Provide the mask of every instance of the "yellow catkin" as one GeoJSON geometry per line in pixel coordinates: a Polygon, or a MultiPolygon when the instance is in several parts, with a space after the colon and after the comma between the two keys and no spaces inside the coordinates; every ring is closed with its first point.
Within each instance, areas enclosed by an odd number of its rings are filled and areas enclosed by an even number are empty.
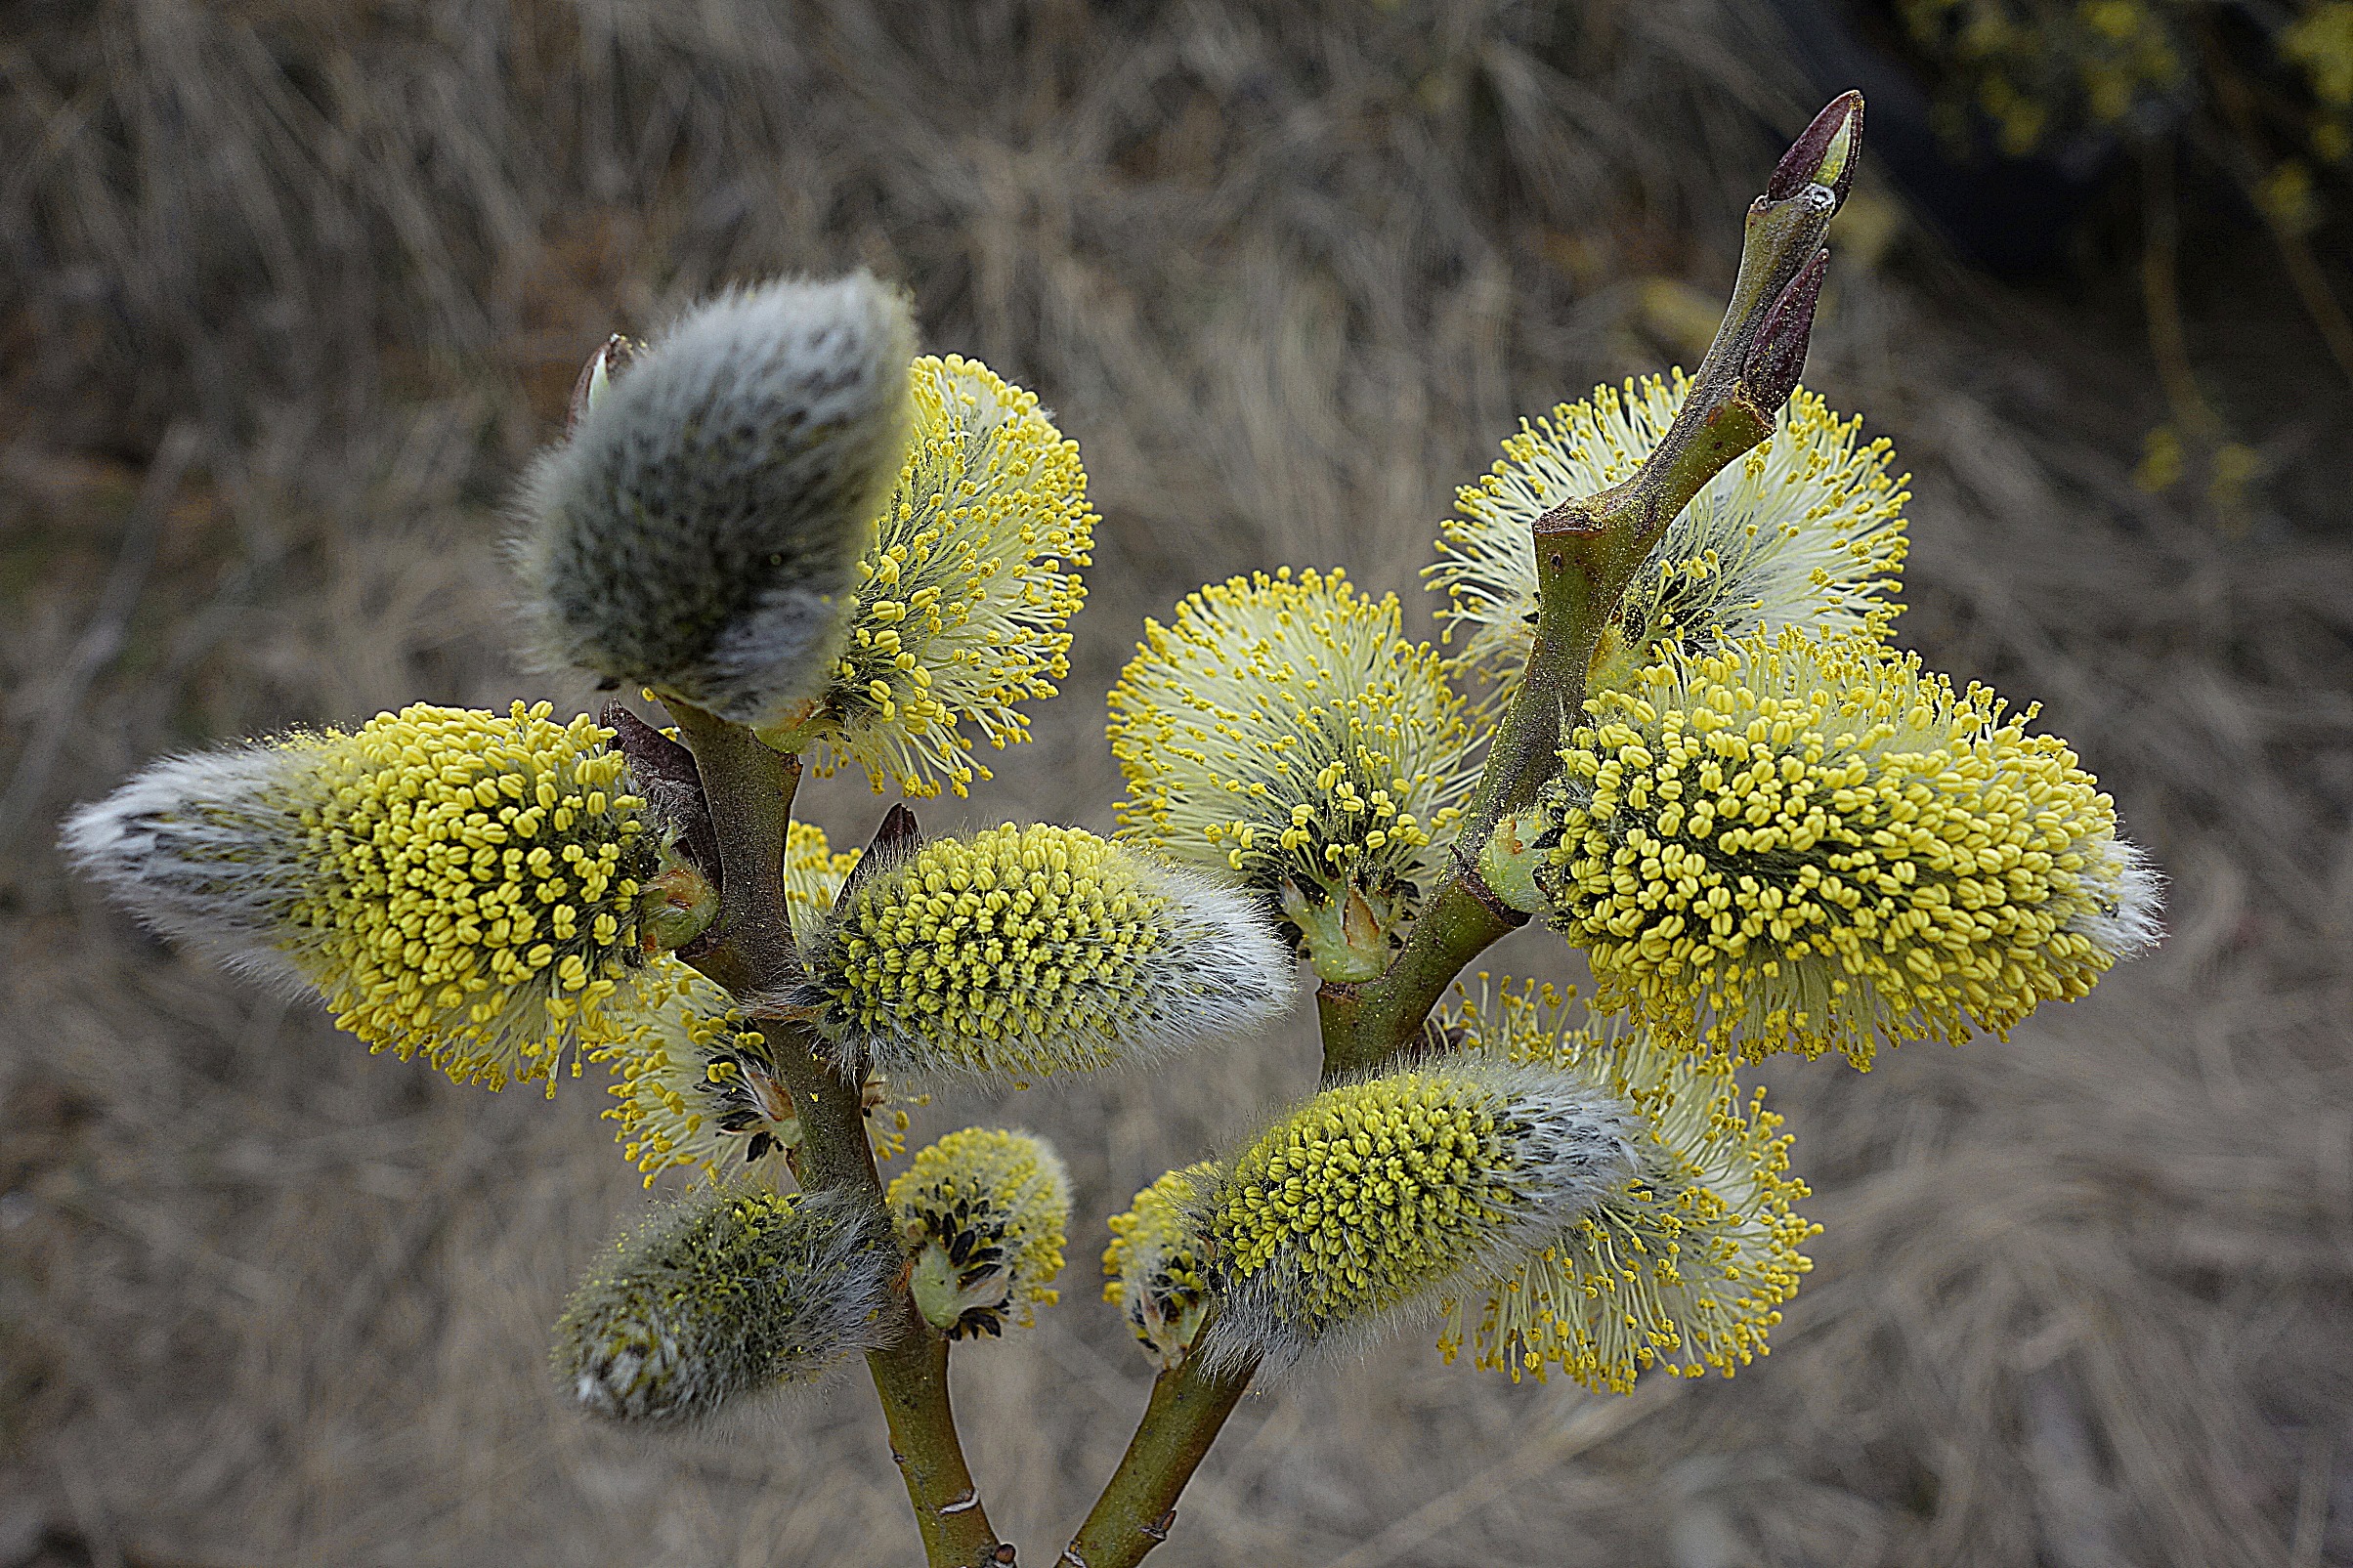
{"type": "Polygon", "coordinates": [[[1205,1162],[1165,1174],[1135,1195],[1129,1209],[1108,1219],[1112,1239],[1103,1255],[1104,1299],[1120,1309],[1146,1354],[1165,1370],[1180,1365],[1188,1353],[1212,1296],[1206,1250],[1194,1211],[1201,1189],[1215,1176],[1215,1163],[1205,1162]]]}
{"type": "Polygon", "coordinates": [[[1280,1266],[1291,1272],[1283,1290],[1291,1318],[1314,1331],[1366,1316],[1402,1300],[1476,1253],[1487,1230],[1504,1222],[1516,1197],[1510,1179],[1515,1161],[1507,1098],[1476,1082],[1409,1072],[1325,1092],[1299,1115],[1265,1133],[1239,1157],[1212,1222],[1222,1268],[1232,1278],[1249,1279],[1280,1266]]]}
{"type": "Polygon", "coordinates": [[[1382,936],[1405,917],[1439,870],[1476,775],[1470,726],[1432,648],[1403,639],[1396,598],[1360,595],[1342,573],[1284,570],[1206,587],[1182,600],[1170,626],[1147,620],[1144,640],[1110,694],[1109,739],[1130,789],[1117,814],[1124,836],[1144,841],[1184,862],[1243,876],[1254,886],[1280,896],[1294,918],[1312,924],[1306,910],[1335,908],[1355,893],[1382,936]]]}
{"type": "Polygon", "coordinates": [[[1237,1157],[1203,1207],[1219,1285],[1219,1311],[1205,1334],[1202,1354],[1217,1366],[1256,1357],[1278,1369],[1312,1350],[1346,1349],[1493,1274],[1553,1235],[1631,1171],[1626,1106],[1545,1066],[1452,1055],[1404,1071],[1333,1086],[1261,1132],[1237,1157]]]}
{"type": "MultiPolygon", "coordinates": [[[[1756,629],[1795,625],[1825,633],[1884,630],[1894,615],[1906,545],[1904,513],[1908,476],[1890,476],[1892,448],[1886,440],[1860,441],[1861,417],[1845,418],[1801,386],[1776,415],[1769,440],[1720,472],[1671,524],[1630,584],[1596,647],[1589,678],[1594,689],[1624,687],[1642,666],[1668,653],[1707,654],[1756,629]]],[[[1446,642],[1459,645],[1454,664],[1490,682],[1482,705],[1497,712],[1517,689],[1535,630],[1537,583],[1531,525],[1550,508],[1630,478],[1666,431],[1690,383],[1677,371],[1597,389],[1586,402],[1560,405],[1503,442],[1504,458],[1476,483],[1459,490],[1455,517],[1443,525],[1439,562],[1424,571],[1431,589],[1446,593],[1446,642]]]]}
{"type": "Polygon", "coordinates": [[[1026,1328],[1034,1323],[1034,1308],[1059,1299],[1052,1284],[1063,1266],[1070,1200],[1067,1172],[1049,1145],[1026,1132],[972,1127],[957,1131],[919,1151],[908,1169],[890,1183],[884,1202],[910,1259],[912,1293],[927,1321],[952,1337],[1001,1334],[1008,1324],[1026,1328]]]}
{"type": "Polygon", "coordinates": [[[857,885],[813,951],[810,994],[839,1061],[864,1060],[892,1073],[1043,1074],[1085,1071],[1152,1055],[1261,1022],[1284,1003],[1292,969],[1263,918],[1240,892],[1209,886],[1139,852],[1075,828],[1007,825],[962,838],[934,841],[857,885]]]}
{"type": "Polygon", "coordinates": [[[863,769],[878,790],[888,780],[913,796],[937,795],[943,784],[960,797],[990,771],[977,761],[965,723],[995,749],[1029,739],[1028,721],[1016,704],[1053,696],[1068,671],[1069,620],[1085,603],[1079,569],[1090,565],[1093,520],[1077,444],[1062,437],[1030,392],[1008,384],[980,362],[953,356],[918,358],[911,369],[914,414],[912,446],[873,548],[860,560],[850,635],[814,719],[785,742],[817,742],[821,773],[847,761],[863,769]]]}
{"type": "Polygon", "coordinates": [[[2034,710],[2014,716],[1985,688],[1964,690],[1862,639],[1819,641],[1788,632],[1754,636],[1720,654],[1653,668],[1632,693],[1600,695],[1562,751],[1564,773],[1543,796],[1558,835],[1537,874],[1561,930],[1589,953],[1604,1004],[1719,1055],[1837,1050],[1866,1068],[1877,1045],[1909,1038],[1961,1042],[1979,1027],[2002,1036],[2043,1001],[2078,997],[2118,959],[2154,940],[2158,883],[2136,850],[2117,837],[2114,805],[2061,740],[2025,733],[2034,710]]]}
{"type": "Polygon", "coordinates": [[[681,972],[677,994],[656,1011],[643,1038],[618,1060],[612,1093],[619,1103],[603,1114],[617,1123],[624,1156],[644,1173],[648,1186],[664,1170],[685,1167],[714,1179],[745,1170],[773,1188],[788,1150],[800,1140],[800,1124],[769,1055],[767,1038],[717,987],[676,964],[681,972]]]}
{"type": "Polygon", "coordinates": [[[635,1031],[636,895],[654,850],[639,799],[623,792],[624,758],[604,748],[612,734],[585,717],[557,725],[545,703],[528,709],[518,701],[507,714],[416,705],[375,718],[350,735],[329,734],[298,742],[309,763],[288,804],[317,881],[287,911],[286,950],[324,993],[340,1026],[375,1047],[424,1055],[454,1079],[489,1084],[550,1075],[568,1045],[602,1051],[629,1039],[635,1031]]]}
{"type": "Polygon", "coordinates": [[[1758,1093],[1745,1099],[1729,1067],[1705,1064],[1645,1032],[1612,1020],[1576,1023],[1568,1003],[1546,987],[1509,986],[1461,1002],[1438,1020],[1474,1053],[1555,1066],[1611,1093],[1637,1112],[1636,1172],[1485,1287],[1450,1302],[1438,1348],[1449,1361],[1468,1348],[1476,1367],[1544,1381],[1554,1369],[1590,1387],[1629,1393],[1639,1373],[1655,1367],[1688,1377],[1732,1373],[1768,1351],[1767,1337],[1812,1264],[1800,1249],[1820,1229],[1794,1212],[1808,1188],[1789,1173],[1789,1140],[1758,1093]]]}

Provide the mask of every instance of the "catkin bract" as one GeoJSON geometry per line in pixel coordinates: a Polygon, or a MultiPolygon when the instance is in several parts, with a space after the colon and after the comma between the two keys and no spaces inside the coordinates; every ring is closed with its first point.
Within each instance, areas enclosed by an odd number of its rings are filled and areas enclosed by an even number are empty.
{"type": "Polygon", "coordinates": [[[960,797],[990,771],[978,761],[966,724],[994,749],[1030,739],[1021,701],[1053,697],[1068,670],[1069,619],[1083,607],[1093,519],[1077,444],[1062,437],[1032,393],[1005,382],[978,361],[954,356],[917,359],[911,369],[913,439],[871,547],[859,558],[845,642],[829,672],[821,700],[807,718],[773,732],[770,742],[792,751],[814,742],[821,773],[846,761],[862,768],[878,790],[889,780],[910,795],[937,795],[943,784],[960,797]]]}
{"type": "Polygon", "coordinates": [[[1287,1000],[1293,963],[1247,894],[1222,888],[1078,828],[1007,826],[960,838],[933,841],[857,883],[812,946],[810,982],[803,992],[832,1052],[844,1065],[863,1060],[892,1075],[978,1074],[1022,1078],[1151,1060],[1202,1040],[1262,1024],[1287,1000]]]}
{"type": "Polygon", "coordinates": [[[1130,789],[1117,814],[1124,834],[1189,864],[1239,874],[1280,903],[1328,978],[1365,980],[1385,966],[1390,932],[1411,913],[1439,869],[1476,775],[1469,723],[1431,648],[1402,638],[1397,600],[1361,596],[1342,572],[1281,571],[1206,587],[1181,601],[1170,626],[1147,620],[1144,640],[1110,694],[1112,746],[1130,789]]]}
{"type": "Polygon", "coordinates": [[[846,1194],[810,1195],[707,1187],[660,1211],[619,1243],[576,1290],[555,1329],[552,1360],[561,1384],[589,1412],[615,1420],[675,1426],[706,1420],[742,1397],[819,1377],[842,1354],[881,1342],[880,1314],[899,1261],[880,1212],[846,1194]]]}
{"type": "Polygon", "coordinates": [[[1878,1043],[1908,1038],[1962,1042],[1979,1027],[2003,1035],[2043,1001],[2081,996],[2106,969],[2156,939],[2159,881],[2138,851],[2118,836],[2115,806],[2061,740],[2025,733],[2033,709],[2016,716],[1983,687],[1956,692],[1947,680],[1861,639],[1820,640],[1757,634],[1718,654],[1653,666],[1630,693],[1601,693],[1562,752],[1565,770],[1540,799],[1558,834],[1536,875],[1559,929],[1589,953],[1604,1005],[1716,1054],[1840,1051],[1866,1068],[1878,1043]]]}
{"type": "Polygon", "coordinates": [[[1204,1198],[1204,1227],[1215,1250],[1219,1305],[1197,1352],[1213,1367],[1234,1367],[1255,1360],[1278,1370],[1309,1352],[1361,1346],[1493,1273],[1561,1229],[1631,1169],[1627,1107],[1550,1068],[1448,1057],[1412,1070],[1338,1085],[1262,1131],[1204,1198]]]}
{"type": "Polygon", "coordinates": [[[625,782],[623,757],[605,748],[613,734],[584,716],[558,725],[546,704],[500,713],[419,704],[376,717],[355,731],[303,734],[163,760],[70,820],[63,841],[69,856],[155,928],[216,951],[243,969],[321,995],[342,1026],[375,1048],[425,1056],[453,1079],[490,1084],[549,1076],[566,1052],[618,1050],[637,1038],[655,978],[642,969],[638,895],[660,862],[662,833],[625,782]]]}
{"type": "MultiPolygon", "coordinates": [[[[1624,593],[1597,645],[1588,676],[1592,690],[1623,688],[1641,667],[1671,652],[1705,655],[1759,628],[1800,627],[1823,633],[1882,632],[1901,606],[1895,603],[1906,547],[1904,513],[1908,476],[1889,476],[1892,450],[1885,439],[1860,443],[1861,417],[1842,418],[1816,394],[1799,387],[1776,414],[1769,440],[1718,473],[1670,524],[1624,593]]],[[[1503,442],[1504,458],[1475,485],[1463,487],[1437,545],[1441,560],[1424,571],[1430,588],[1446,593],[1447,643],[1461,637],[1455,664],[1487,678],[1484,710],[1497,713],[1516,692],[1534,637],[1538,583],[1531,527],[1548,510],[1629,478],[1655,447],[1690,387],[1679,371],[1596,390],[1587,402],[1560,405],[1503,442]]]]}
{"type": "Polygon", "coordinates": [[[1212,1298],[1211,1270],[1199,1221],[1200,1192],[1217,1179],[1217,1165],[1207,1162],[1166,1173],[1135,1195],[1129,1209],[1108,1219],[1112,1239],[1103,1255],[1104,1300],[1119,1308],[1146,1354],[1165,1371],[1181,1365],[1190,1351],[1212,1298]]]}
{"type": "Polygon", "coordinates": [[[885,1203],[909,1261],[909,1287],[918,1310],[934,1328],[953,1338],[1001,1335],[1007,1324],[1031,1327],[1036,1306],[1059,1299],[1051,1284],[1063,1266],[1070,1200],[1068,1173],[1050,1145],[1027,1132],[971,1127],[954,1132],[918,1152],[908,1170],[892,1180],[885,1203]]]}
{"type": "Polygon", "coordinates": [[[765,726],[802,715],[821,691],[843,640],[856,568],[906,450],[912,324],[905,298],[864,273],[830,281],[782,280],[730,291],[692,310],[601,389],[569,437],[534,467],[521,501],[527,524],[514,548],[531,616],[550,660],[657,690],[736,721],[765,726]]]}
{"type": "Polygon", "coordinates": [[[1745,1098],[1729,1066],[1706,1063],[1622,1020],[1576,1020],[1569,1004],[1544,991],[1509,986],[1441,1014],[1440,1025],[1464,1038],[1466,1051],[1502,1060],[1548,1065],[1633,1108],[1634,1169],[1560,1231],[1492,1279],[1450,1301],[1438,1348],[1450,1360],[1466,1347],[1481,1369],[1544,1380],[1555,1368],[1589,1387],[1630,1393],[1638,1374],[1655,1366],[1688,1377],[1732,1373],[1768,1351],[1768,1337],[1812,1263],[1800,1249],[1820,1229],[1794,1211],[1808,1188],[1789,1173],[1789,1137],[1776,1132],[1782,1119],[1764,1109],[1762,1089],[1745,1098]]]}

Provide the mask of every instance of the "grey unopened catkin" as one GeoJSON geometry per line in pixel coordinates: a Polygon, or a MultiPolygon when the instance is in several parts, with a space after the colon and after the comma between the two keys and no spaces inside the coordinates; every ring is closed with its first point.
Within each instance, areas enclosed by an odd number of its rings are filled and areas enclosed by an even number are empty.
{"type": "Polygon", "coordinates": [[[865,273],[830,281],[783,280],[731,291],[696,308],[595,393],[567,442],[542,456],[523,488],[526,529],[515,549],[536,640],[549,660],[657,690],[742,723],[773,724],[791,717],[820,691],[841,645],[859,560],[905,457],[914,333],[905,298],[865,273]]]}

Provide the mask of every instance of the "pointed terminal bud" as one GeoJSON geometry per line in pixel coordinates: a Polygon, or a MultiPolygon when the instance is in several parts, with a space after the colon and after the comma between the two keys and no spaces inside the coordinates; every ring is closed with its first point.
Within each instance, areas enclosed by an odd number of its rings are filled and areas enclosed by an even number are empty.
{"type": "Polygon", "coordinates": [[[1861,149],[1864,104],[1861,93],[1851,90],[1835,99],[1819,112],[1779,160],[1764,194],[1768,202],[1779,202],[1799,193],[1808,184],[1828,188],[1836,204],[1842,204],[1850,191],[1861,149]]]}
{"type": "Polygon", "coordinates": [[[687,1425],[708,1419],[739,1398],[816,1377],[844,1353],[877,1344],[896,1258],[878,1210],[847,1197],[707,1188],[657,1213],[607,1253],[606,1261],[578,1287],[555,1329],[552,1362],[564,1387],[590,1413],[620,1421],[658,1426],[687,1425]]]}
{"type": "Polygon", "coordinates": [[[642,343],[615,332],[585,362],[577,378],[570,398],[566,428],[568,437],[608,388],[612,378],[645,348],[642,343]]]}
{"type": "Polygon", "coordinates": [[[1070,1203],[1068,1172],[1050,1145],[1027,1132],[970,1127],[948,1135],[918,1153],[910,1168],[891,1183],[885,1201],[909,1261],[909,1291],[923,1320],[951,1338],[1002,1335],[1005,1326],[1031,1327],[1034,1307],[1059,1298],[1050,1285],[1062,1268],[1070,1203]]]}
{"type": "Polygon", "coordinates": [[[1828,249],[1818,250],[1768,309],[1742,367],[1742,378],[1760,411],[1769,416],[1783,406],[1795,389],[1805,364],[1817,307],[1829,260],[1828,249]]]}

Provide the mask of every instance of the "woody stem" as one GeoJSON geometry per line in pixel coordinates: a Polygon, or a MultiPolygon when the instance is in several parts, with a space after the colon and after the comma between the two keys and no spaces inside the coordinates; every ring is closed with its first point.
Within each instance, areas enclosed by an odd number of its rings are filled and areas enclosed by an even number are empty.
{"type": "MultiPolygon", "coordinates": [[[[707,942],[698,944],[693,965],[739,999],[775,996],[803,977],[785,903],[783,863],[791,806],[801,772],[798,758],[781,755],[760,742],[749,730],[685,704],[672,703],[669,708],[694,757],[717,840],[722,869],[721,904],[707,942]]],[[[931,1568],[975,1568],[1011,1559],[990,1524],[965,1462],[949,1399],[946,1343],[923,1323],[902,1290],[887,1309],[900,1319],[894,1342],[866,1356],[931,1568]]],[[[878,1208],[882,1192],[865,1129],[859,1084],[817,1059],[803,1025],[766,1023],[778,1071],[804,1130],[796,1170],[808,1191],[846,1189],[878,1208]]]]}

